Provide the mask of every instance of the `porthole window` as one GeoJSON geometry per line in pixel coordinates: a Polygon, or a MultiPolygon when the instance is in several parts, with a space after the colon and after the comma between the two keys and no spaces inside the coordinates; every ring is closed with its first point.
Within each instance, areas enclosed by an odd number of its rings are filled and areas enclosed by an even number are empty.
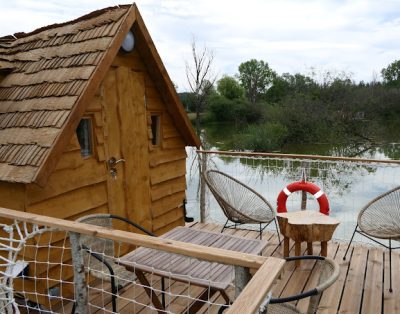
{"type": "Polygon", "coordinates": [[[83,157],[87,157],[92,155],[93,154],[92,133],[92,124],[91,119],[87,118],[83,118],[80,122],[77,128],[76,132],[80,146],[81,150],[81,156],[83,157]]]}
{"type": "Polygon", "coordinates": [[[152,114],[151,117],[151,123],[152,141],[152,145],[156,146],[160,144],[160,122],[161,120],[160,115],[152,114]]]}

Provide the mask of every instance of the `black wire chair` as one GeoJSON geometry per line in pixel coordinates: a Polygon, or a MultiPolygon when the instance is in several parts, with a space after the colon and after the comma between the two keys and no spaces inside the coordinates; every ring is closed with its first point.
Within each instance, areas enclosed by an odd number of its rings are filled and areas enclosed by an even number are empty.
{"type": "Polygon", "coordinates": [[[221,231],[222,233],[225,228],[235,228],[239,225],[246,224],[259,224],[259,230],[260,238],[261,240],[263,230],[274,220],[279,242],[280,244],[280,239],[275,212],[271,204],[261,195],[253,189],[236,179],[220,171],[214,170],[209,170],[203,174],[204,180],[226,216],[227,220],[221,231]],[[229,225],[229,221],[234,223],[229,225]],[[261,224],[265,224],[264,228],[261,224]]]}
{"type": "Polygon", "coordinates": [[[381,245],[389,250],[389,268],[390,286],[389,291],[392,292],[392,250],[400,248],[400,246],[396,247],[392,247],[392,240],[400,241],[400,186],[397,187],[378,196],[363,207],[358,214],[357,223],[346,251],[343,260],[345,260],[351,244],[356,233],[363,235],[372,241],[381,245]],[[388,245],[379,241],[373,238],[388,240],[388,245]]]}
{"type": "MultiPolygon", "coordinates": [[[[310,297],[310,301],[307,312],[308,314],[312,314],[316,312],[323,291],[330,287],[338,279],[340,272],[340,268],[338,263],[331,259],[319,256],[306,255],[308,256],[301,256],[287,257],[285,261],[289,262],[301,260],[316,260],[320,265],[320,272],[317,286],[314,288],[298,294],[291,296],[279,298],[270,298],[269,302],[262,306],[264,309],[260,309],[259,313],[276,314],[299,314],[303,313],[293,305],[287,302],[295,301],[310,297]]],[[[228,305],[222,305],[217,313],[221,314],[230,306],[228,305]]]]}
{"type": "MultiPolygon", "coordinates": [[[[85,264],[89,267],[91,275],[93,276],[110,282],[111,286],[112,302],[112,309],[114,313],[117,313],[117,305],[116,301],[119,290],[131,282],[135,278],[135,274],[129,271],[123,266],[116,262],[115,255],[116,254],[113,240],[107,239],[81,234],[80,239],[82,247],[88,254],[85,259],[85,264]],[[104,266],[107,270],[108,274],[104,272],[104,266]]],[[[77,222],[89,224],[113,229],[113,221],[123,222],[137,229],[150,236],[156,236],[155,234],[149,231],[140,225],[125,218],[120,216],[109,214],[93,214],[77,218],[77,222]]],[[[161,280],[162,291],[165,291],[165,286],[164,279],[161,280]]],[[[165,295],[162,293],[162,301],[164,307],[165,305],[165,295]]]]}

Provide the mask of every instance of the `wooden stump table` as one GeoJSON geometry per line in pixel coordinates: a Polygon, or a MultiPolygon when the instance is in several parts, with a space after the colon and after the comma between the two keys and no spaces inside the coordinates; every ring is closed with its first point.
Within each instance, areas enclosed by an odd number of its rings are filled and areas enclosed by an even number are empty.
{"type": "MultiPolygon", "coordinates": [[[[277,215],[280,231],[284,237],[284,244],[283,253],[284,257],[289,257],[289,239],[292,239],[295,243],[295,256],[301,256],[301,242],[307,242],[307,250],[309,255],[313,254],[312,242],[316,241],[321,242],[321,256],[327,256],[327,241],[331,240],[333,233],[340,222],[339,220],[328,216],[316,211],[308,210],[283,213],[278,213],[277,215]]],[[[300,261],[296,261],[296,265],[298,266],[300,261]]]]}

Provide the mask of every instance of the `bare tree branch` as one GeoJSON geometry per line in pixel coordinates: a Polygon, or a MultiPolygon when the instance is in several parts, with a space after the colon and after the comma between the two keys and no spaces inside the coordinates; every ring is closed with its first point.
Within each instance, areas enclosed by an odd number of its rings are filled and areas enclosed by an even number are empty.
{"type": "Polygon", "coordinates": [[[212,74],[212,69],[214,58],[214,52],[205,46],[199,51],[197,47],[195,38],[193,37],[191,42],[192,62],[190,63],[186,61],[186,76],[191,92],[193,93],[194,99],[193,99],[196,112],[196,128],[198,133],[200,129],[200,114],[206,105],[207,99],[211,91],[216,80],[216,75],[212,74]]]}

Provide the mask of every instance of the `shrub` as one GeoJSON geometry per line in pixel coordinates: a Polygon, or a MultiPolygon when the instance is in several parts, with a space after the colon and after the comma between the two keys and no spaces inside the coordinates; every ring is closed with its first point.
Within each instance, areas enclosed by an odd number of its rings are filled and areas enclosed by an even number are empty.
{"type": "Polygon", "coordinates": [[[237,139],[235,143],[235,148],[243,150],[249,150],[257,152],[268,152],[275,151],[281,149],[287,138],[288,132],[287,128],[281,124],[277,122],[270,122],[262,124],[257,124],[249,125],[241,135],[237,139]]]}

